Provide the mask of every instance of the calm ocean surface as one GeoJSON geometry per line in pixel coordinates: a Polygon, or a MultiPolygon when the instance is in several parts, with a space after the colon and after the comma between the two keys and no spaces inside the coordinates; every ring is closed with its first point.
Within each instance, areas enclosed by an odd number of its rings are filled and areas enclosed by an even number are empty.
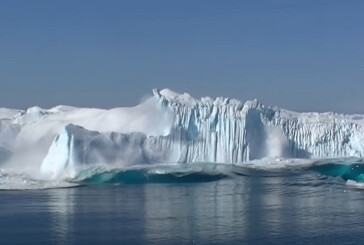
{"type": "Polygon", "coordinates": [[[1,244],[322,244],[364,244],[364,191],[348,185],[341,179],[320,176],[316,174],[306,174],[276,177],[250,176],[243,176],[202,183],[146,184],[114,185],[100,185],[58,189],[19,191],[0,191],[0,230],[1,244]]]}

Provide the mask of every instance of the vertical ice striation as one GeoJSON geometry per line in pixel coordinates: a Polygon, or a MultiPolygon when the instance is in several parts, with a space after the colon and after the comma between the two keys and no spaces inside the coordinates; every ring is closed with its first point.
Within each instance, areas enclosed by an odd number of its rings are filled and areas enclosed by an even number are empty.
{"type": "Polygon", "coordinates": [[[227,162],[231,163],[248,161],[268,156],[283,157],[315,158],[336,157],[345,157],[349,156],[364,157],[364,137],[363,118],[358,116],[339,115],[332,113],[297,113],[276,108],[266,107],[256,100],[243,103],[238,100],[223,98],[218,98],[214,100],[207,98],[196,100],[186,94],[170,96],[169,92],[153,90],[154,95],[162,107],[170,107],[176,114],[174,129],[175,133],[173,142],[181,142],[186,141],[184,158],[186,162],[206,161],[215,162],[227,162]],[[271,147],[276,147],[275,155],[270,155],[271,147]]]}
{"type": "Polygon", "coordinates": [[[307,113],[299,114],[292,118],[283,113],[288,113],[282,110],[282,113],[280,113],[279,109],[277,114],[270,123],[280,126],[289,141],[289,147],[290,155],[294,157],[315,158],[342,157],[347,157],[351,156],[360,157],[364,157],[364,135],[363,120],[356,122],[354,117],[339,115],[332,113],[325,113],[321,114],[317,113],[307,113]]]}
{"type": "MultiPolygon", "coordinates": [[[[96,165],[100,164],[117,167],[148,163],[160,163],[167,162],[182,163],[205,162],[233,163],[244,162],[267,157],[321,158],[334,157],[347,157],[352,156],[363,157],[364,149],[364,139],[363,119],[356,116],[348,116],[329,113],[297,113],[264,106],[256,100],[243,103],[238,100],[223,98],[218,98],[214,100],[210,98],[194,99],[188,94],[178,94],[168,90],[153,90],[154,98],[158,106],[163,110],[172,112],[173,116],[168,135],[150,135],[145,132],[135,133],[100,132],[92,131],[71,124],[65,127],[61,134],[55,139],[42,165],[42,172],[51,176],[56,176],[65,171],[72,175],[85,165],[96,165]]],[[[151,123],[150,127],[157,127],[151,123]]]]}
{"type": "Polygon", "coordinates": [[[238,163],[266,157],[320,158],[343,157],[364,157],[364,115],[341,115],[333,113],[298,113],[263,105],[256,100],[244,102],[235,99],[221,98],[212,99],[208,97],[196,99],[187,94],[179,94],[167,89],[161,90],[154,89],[152,98],[137,106],[128,108],[116,108],[109,110],[60,106],[47,110],[36,107],[23,111],[0,108],[0,154],[9,157],[14,148],[14,155],[25,155],[28,162],[30,154],[37,155],[35,159],[39,167],[40,159],[44,159],[41,168],[43,172],[54,177],[65,171],[71,173],[77,168],[86,164],[109,164],[117,166],[125,166],[135,164],[161,162],[187,163],[200,162],[238,163]]]}

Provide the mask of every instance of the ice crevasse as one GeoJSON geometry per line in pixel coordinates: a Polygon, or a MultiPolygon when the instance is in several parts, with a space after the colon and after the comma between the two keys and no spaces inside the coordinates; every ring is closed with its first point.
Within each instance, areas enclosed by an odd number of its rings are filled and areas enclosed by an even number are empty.
{"type": "MultiPolygon", "coordinates": [[[[167,89],[161,90],[154,89],[153,94],[153,101],[161,111],[167,113],[171,120],[163,120],[164,134],[152,134],[142,130],[135,132],[115,132],[100,131],[73,124],[67,124],[55,138],[48,151],[41,165],[41,172],[45,175],[55,178],[62,176],[74,176],[81,167],[103,164],[114,167],[120,167],[138,164],[163,163],[188,163],[199,162],[240,163],[266,157],[307,158],[356,157],[364,157],[364,120],[362,115],[346,115],[331,113],[298,113],[274,107],[267,107],[256,100],[244,102],[235,99],[221,98],[212,99],[208,97],[196,99],[187,94],[179,94],[167,89]]],[[[146,127],[157,127],[155,120],[146,127]]],[[[127,119],[133,124],[133,118],[127,119]]]]}

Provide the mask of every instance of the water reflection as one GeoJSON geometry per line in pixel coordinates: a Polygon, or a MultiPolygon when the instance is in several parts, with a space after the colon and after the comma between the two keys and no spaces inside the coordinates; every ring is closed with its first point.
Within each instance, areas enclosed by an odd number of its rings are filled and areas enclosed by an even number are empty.
{"type": "Polygon", "coordinates": [[[57,242],[59,244],[64,244],[68,243],[70,238],[72,237],[70,233],[71,233],[74,228],[73,224],[74,218],[74,209],[75,201],[74,201],[76,189],[71,188],[69,189],[52,189],[47,192],[48,196],[48,205],[49,211],[52,215],[51,216],[51,227],[52,237],[54,237],[54,242],[57,242]]]}
{"type": "MultiPolygon", "coordinates": [[[[243,237],[246,229],[245,222],[247,214],[244,210],[245,200],[243,193],[234,193],[234,185],[230,185],[229,182],[218,181],[218,182],[194,185],[176,186],[148,186],[146,190],[145,203],[145,208],[146,236],[148,240],[157,243],[165,243],[169,241],[178,241],[188,243],[199,243],[202,241],[209,241],[212,236],[219,240],[227,242],[235,237],[236,231],[243,237]]],[[[242,185],[239,189],[241,192],[242,185]]]]}
{"type": "Polygon", "coordinates": [[[346,185],[319,179],[314,176],[297,176],[288,178],[284,177],[244,177],[205,183],[183,184],[161,184],[110,186],[96,186],[48,191],[48,206],[51,217],[51,232],[54,240],[61,244],[117,243],[130,244],[231,244],[250,243],[261,244],[265,243],[276,244],[288,243],[301,244],[309,238],[310,244],[318,244],[320,239],[346,234],[357,237],[361,235],[360,228],[364,223],[361,218],[364,214],[362,207],[364,201],[362,192],[350,189],[346,185]]]}

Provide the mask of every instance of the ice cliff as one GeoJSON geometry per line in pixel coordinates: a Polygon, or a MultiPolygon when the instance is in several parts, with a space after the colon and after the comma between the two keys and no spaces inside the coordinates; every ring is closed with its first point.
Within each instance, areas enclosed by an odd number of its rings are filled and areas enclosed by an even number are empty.
{"type": "Polygon", "coordinates": [[[208,97],[196,99],[187,94],[179,94],[167,89],[157,90],[153,91],[153,97],[137,106],[128,108],[116,108],[108,110],[59,106],[47,110],[35,106],[24,111],[0,108],[0,160],[9,164],[17,164],[27,162],[27,165],[33,164],[38,170],[41,164],[42,174],[52,177],[74,175],[82,166],[97,165],[105,165],[119,167],[142,164],[171,162],[176,163],[210,162],[229,163],[240,163],[266,157],[305,158],[364,157],[364,115],[346,115],[331,113],[298,113],[263,105],[256,100],[244,102],[235,99],[223,98],[212,99],[208,97]]]}
{"type": "MultiPolygon", "coordinates": [[[[187,94],[179,94],[166,89],[161,91],[153,90],[153,101],[161,111],[168,112],[170,119],[166,126],[165,119],[161,120],[169,132],[163,135],[149,134],[145,131],[133,132],[96,132],[71,124],[66,126],[53,142],[42,164],[42,172],[51,176],[56,177],[66,172],[72,176],[81,166],[103,164],[118,167],[140,164],[171,162],[178,163],[208,162],[231,163],[239,163],[266,157],[307,158],[358,157],[364,157],[364,120],[362,115],[342,115],[331,113],[297,113],[273,107],[267,107],[255,100],[244,102],[235,99],[223,98],[212,99],[207,97],[199,100],[193,98],[187,94]]],[[[147,128],[159,127],[154,120],[147,124],[147,128]]],[[[133,123],[133,118],[129,116],[130,123],[133,123]]]]}
{"type": "Polygon", "coordinates": [[[214,100],[210,98],[194,99],[187,94],[177,95],[162,91],[154,90],[154,96],[159,102],[162,107],[171,108],[175,115],[173,130],[179,132],[173,141],[189,141],[186,158],[182,158],[188,162],[199,161],[226,162],[243,162],[268,156],[275,157],[321,158],[354,156],[363,157],[364,149],[364,121],[362,115],[341,115],[333,113],[297,113],[271,107],[267,107],[255,100],[244,102],[227,98],[218,98],[214,100]]]}

